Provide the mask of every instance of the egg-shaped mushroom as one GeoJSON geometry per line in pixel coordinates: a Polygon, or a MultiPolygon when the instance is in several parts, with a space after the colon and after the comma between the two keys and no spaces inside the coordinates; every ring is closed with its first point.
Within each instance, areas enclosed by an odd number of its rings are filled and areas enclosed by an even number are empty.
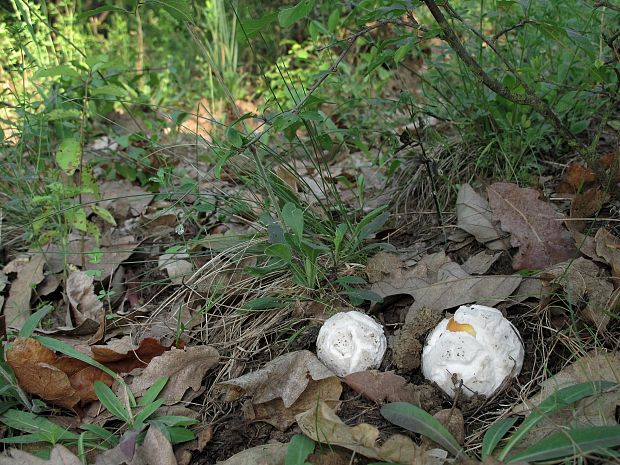
{"type": "Polygon", "coordinates": [[[317,356],[323,363],[337,375],[342,377],[352,373],[378,368],[384,356],[387,347],[387,343],[382,326],[371,317],[358,311],[340,312],[327,319],[319,331],[317,341],[317,356]]]}
{"type": "Polygon", "coordinates": [[[462,394],[471,398],[475,393],[486,396],[491,396],[497,392],[507,378],[517,376],[521,370],[524,356],[523,344],[516,328],[495,308],[477,305],[459,307],[452,318],[447,318],[440,322],[427,338],[422,355],[422,368],[424,376],[435,383],[450,397],[454,397],[456,391],[462,380],[462,394]]]}

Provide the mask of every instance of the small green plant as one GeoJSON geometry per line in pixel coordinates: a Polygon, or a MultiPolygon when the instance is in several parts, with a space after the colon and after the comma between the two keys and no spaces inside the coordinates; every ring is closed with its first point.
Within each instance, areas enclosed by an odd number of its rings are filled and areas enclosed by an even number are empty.
{"type": "Polygon", "coordinates": [[[311,465],[305,460],[314,452],[315,446],[315,442],[306,436],[297,434],[292,437],[289,443],[285,459],[284,465],[311,465]]]}
{"type": "MultiPolygon", "coordinates": [[[[606,454],[613,453],[612,449],[620,445],[620,425],[586,427],[574,426],[558,427],[559,431],[516,453],[510,453],[516,444],[548,415],[587,397],[599,395],[605,390],[617,385],[607,381],[592,381],[578,384],[558,390],[545,400],[525,418],[523,422],[512,432],[499,452],[493,454],[499,444],[518,420],[515,416],[498,421],[488,429],[483,439],[481,458],[485,460],[493,455],[499,460],[505,463],[522,462],[532,462],[554,460],[579,454],[606,454]]],[[[381,410],[382,416],[392,423],[429,438],[458,458],[467,459],[465,452],[450,432],[436,419],[420,408],[404,402],[386,404],[381,410]]]]}

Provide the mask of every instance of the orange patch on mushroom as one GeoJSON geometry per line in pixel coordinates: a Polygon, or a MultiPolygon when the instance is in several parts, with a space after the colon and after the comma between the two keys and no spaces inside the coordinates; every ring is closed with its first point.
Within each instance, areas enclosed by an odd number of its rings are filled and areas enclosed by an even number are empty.
{"type": "Polygon", "coordinates": [[[461,324],[456,322],[452,317],[448,322],[446,329],[452,332],[466,332],[474,337],[476,336],[476,332],[472,326],[468,324],[461,324]]]}

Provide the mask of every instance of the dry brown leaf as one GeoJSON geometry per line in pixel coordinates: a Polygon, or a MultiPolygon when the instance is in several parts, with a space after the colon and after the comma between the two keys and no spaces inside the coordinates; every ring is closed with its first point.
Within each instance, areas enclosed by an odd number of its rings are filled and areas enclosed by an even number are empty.
{"type": "Polygon", "coordinates": [[[119,373],[127,373],[131,371],[135,368],[145,367],[154,357],[161,355],[169,349],[154,338],[147,337],[143,339],[138,343],[134,343],[131,336],[124,336],[123,338],[110,340],[106,345],[94,345],[89,348],[93,358],[97,361],[104,364],[113,370],[119,373]]]}
{"type": "MultiPolygon", "coordinates": [[[[353,373],[346,376],[343,380],[349,387],[363,396],[379,404],[386,401],[391,402],[409,402],[419,406],[421,402],[421,393],[418,386],[408,383],[406,379],[392,372],[381,372],[377,370],[370,370],[368,371],[353,373]]],[[[427,386],[422,386],[421,391],[425,390],[427,386]]]]}
{"type": "Polygon", "coordinates": [[[558,390],[576,384],[596,380],[605,380],[620,383],[620,352],[616,351],[611,352],[601,351],[591,351],[591,352],[567,366],[557,373],[543,382],[539,393],[531,397],[525,402],[513,408],[515,413],[524,413],[537,406],[545,399],[558,390]]]}
{"type": "Polygon", "coordinates": [[[567,220],[566,222],[568,229],[573,229],[582,233],[585,228],[588,221],[585,220],[576,220],[579,218],[587,218],[592,216],[598,212],[605,203],[609,201],[610,197],[608,193],[604,192],[597,188],[592,188],[582,193],[578,193],[573,199],[571,203],[570,216],[571,220],[567,220]]]}
{"type": "Polygon", "coordinates": [[[62,445],[55,445],[51,451],[49,460],[45,460],[25,452],[18,449],[10,449],[6,454],[0,455],[0,465],[83,465],[80,459],[68,449],[62,445]]]}
{"type": "Polygon", "coordinates": [[[4,306],[4,313],[7,325],[20,328],[30,315],[30,302],[34,287],[40,283],[43,279],[43,269],[45,262],[45,256],[42,254],[35,254],[30,257],[17,258],[6,265],[3,270],[5,274],[13,273],[17,273],[17,277],[12,281],[9,293],[4,306]]]}
{"type": "Polygon", "coordinates": [[[495,183],[487,188],[490,203],[494,217],[500,221],[503,230],[511,233],[511,245],[520,249],[513,259],[513,268],[517,270],[524,269],[542,269],[555,264],[575,257],[577,253],[573,239],[560,220],[564,218],[550,203],[539,200],[539,194],[535,189],[521,188],[515,184],[507,183],[495,183]]]}
{"type": "Polygon", "coordinates": [[[191,346],[183,350],[172,347],[170,351],[152,359],[141,375],[134,378],[130,388],[136,396],[140,396],[160,378],[166,376],[170,379],[159,397],[165,399],[166,404],[170,405],[181,401],[188,390],[199,391],[206,372],[218,363],[219,357],[217,350],[209,346],[191,346]]]}
{"type": "Polygon", "coordinates": [[[274,399],[265,403],[248,406],[252,413],[251,420],[262,421],[272,425],[281,431],[285,431],[295,423],[295,416],[311,408],[316,405],[318,401],[322,401],[328,404],[331,408],[335,408],[339,402],[340,397],[342,393],[342,386],[340,380],[334,376],[316,381],[310,380],[305,390],[293,404],[289,407],[285,407],[282,399],[274,399]]]}
{"type": "Polygon", "coordinates": [[[392,274],[396,271],[404,267],[403,262],[397,254],[383,251],[380,251],[369,259],[366,268],[366,273],[371,284],[382,280],[392,274]]]}
{"type": "Polygon", "coordinates": [[[486,273],[490,268],[501,256],[501,252],[497,252],[493,254],[490,254],[485,251],[482,251],[474,255],[470,256],[462,266],[464,271],[471,275],[482,275],[486,273]]]}
{"type": "Polygon", "coordinates": [[[288,444],[286,443],[272,443],[249,448],[234,455],[225,461],[217,462],[217,465],[284,465],[288,444]]]}
{"type": "Polygon", "coordinates": [[[27,393],[37,395],[43,399],[63,407],[71,409],[81,400],[75,389],[71,384],[68,375],[54,365],[57,360],[56,354],[32,338],[16,338],[11,348],[6,351],[7,363],[11,366],[20,385],[27,393]]]}
{"type": "Polygon", "coordinates": [[[579,190],[583,188],[583,186],[593,182],[597,179],[596,175],[593,170],[579,163],[571,163],[566,169],[564,178],[567,183],[572,187],[574,192],[579,190]]]}
{"type": "Polygon", "coordinates": [[[613,291],[613,286],[605,276],[601,276],[601,269],[592,261],[579,257],[579,258],[555,265],[542,273],[541,277],[554,280],[552,282],[562,287],[568,295],[570,304],[578,309],[583,301],[587,301],[583,314],[586,319],[596,325],[598,329],[605,329],[610,320],[610,303],[613,291]]]}
{"type": "Polygon", "coordinates": [[[135,452],[137,443],[138,431],[134,430],[131,430],[124,433],[120,440],[118,445],[99,454],[96,458],[95,465],[125,465],[131,461],[135,452]]]}
{"type": "Polygon", "coordinates": [[[150,427],[144,440],[143,444],[137,447],[130,465],[177,465],[177,461],[173,451],[172,446],[164,434],[158,429],[154,427],[150,427]]]}
{"type": "Polygon", "coordinates": [[[277,357],[258,370],[247,374],[235,379],[217,384],[225,394],[225,400],[230,402],[238,399],[245,395],[251,396],[254,404],[264,403],[274,399],[282,399],[285,408],[291,407],[307,387],[310,379],[317,381],[323,379],[336,376],[322,364],[312,352],[305,350],[293,352],[277,357]]]}
{"type": "Polygon", "coordinates": [[[169,253],[163,254],[158,258],[158,268],[166,271],[172,283],[179,285],[188,280],[191,275],[193,270],[193,266],[191,262],[184,259],[189,258],[189,254],[185,253],[169,253]]]}
{"type": "Polygon", "coordinates": [[[94,250],[97,245],[94,239],[88,239],[85,241],[80,238],[76,238],[70,241],[68,245],[63,248],[54,244],[49,246],[45,250],[45,254],[49,264],[53,273],[57,273],[63,270],[66,262],[82,268],[82,271],[91,271],[96,270],[102,272],[94,277],[100,281],[109,278],[115,271],[120,264],[131,256],[139,243],[133,236],[124,234],[115,229],[110,233],[103,236],[99,245],[101,257],[98,263],[92,263],[85,257],[83,252],[94,250]]]}
{"type": "Polygon", "coordinates": [[[409,465],[422,465],[437,464],[436,459],[428,455],[426,451],[418,446],[408,437],[401,435],[394,435],[390,437],[381,445],[377,444],[380,433],[376,427],[368,424],[362,423],[352,427],[348,426],[323,402],[319,402],[318,405],[301,414],[297,415],[296,420],[303,433],[315,441],[327,444],[346,448],[369,458],[409,465]]]}
{"type": "Polygon", "coordinates": [[[101,201],[97,202],[99,206],[105,208],[111,212],[115,218],[123,220],[129,217],[135,217],[143,215],[154,196],[154,194],[148,192],[141,187],[124,180],[112,181],[102,183],[100,187],[101,201]]]}
{"type": "MultiPolygon", "coordinates": [[[[480,304],[492,306],[505,299],[515,290],[522,280],[521,276],[470,276],[457,264],[449,259],[443,251],[423,257],[413,268],[400,267],[381,280],[372,285],[371,290],[382,297],[386,297],[403,294],[411,295],[415,300],[409,312],[425,307],[432,310],[443,310],[474,302],[480,304]]],[[[408,317],[407,323],[412,318],[408,317]]]]}
{"type": "Polygon", "coordinates": [[[459,190],[456,203],[457,226],[475,237],[478,242],[485,245],[492,250],[509,250],[508,241],[502,238],[506,235],[501,230],[494,222],[488,202],[481,196],[468,184],[463,184],[459,190]]]}
{"type": "Polygon", "coordinates": [[[620,240],[604,228],[600,228],[597,232],[594,239],[595,241],[596,253],[606,261],[611,268],[613,277],[620,278],[620,240]]]}
{"type": "Polygon", "coordinates": [[[77,326],[90,322],[98,327],[101,320],[101,315],[104,311],[102,302],[97,297],[94,292],[93,277],[82,271],[78,271],[70,274],[66,283],[66,293],[73,310],[73,314],[77,326]]]}
{"type": "MultiPolygon", "coordinates": [[[[620,387],[618,385],[596,396],[588,397],[545,416],[539,425],[527,434],[519,441],[518,450],[523,449],[560,430],[558,425],[593,426],[612,425],[617,424],[616,412],[620,405],[620,387]]],[[[513,413],[526,415],[534,409],[546,398],[560,389],[584,382],[602,380],[620,382],[620,352],[604,352],[598,353],[593,351],[569,365],[556,374],[542,383],[540,392],[513,408],[513,413]]]]}

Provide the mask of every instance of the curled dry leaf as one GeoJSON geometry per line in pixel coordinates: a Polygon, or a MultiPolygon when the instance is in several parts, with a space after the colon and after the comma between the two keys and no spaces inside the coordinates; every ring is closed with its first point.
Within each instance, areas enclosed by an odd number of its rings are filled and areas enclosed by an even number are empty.
{"type": "Polygon", "coordinates": [[[329,369],[324,366],[312,352],[305,350],[293,352],[277,357],[258,370],[247,374],[235,379],[220,383],[218,387],[225,393],[225,400],[230,402],[238,399],[245,395],[252,396],[253,404],[259,404],[275,399],[282,399],[284,407],[291,407],[307,387],[310,379],[316,381],[335,376],[329,369]]]}
{"type": "Polygon", "coordinates": [[[346,425],[329,406],[320,401],[316,406],[303,413],[297,415],[296,420],[303,433],[315,441],[335,446],[343,447],[369,458],[408,465],[437,465],[444,462],[438,459],[422,448],[418,446],[408,437],[401,435],[394,435],[388,438],[382,445],[378,445],[380,431],[374,426],[364,423],[351,427],[346,425]]]}
{"type": "Polygon", "coordinates": [[[554,266],[545,270],[541,275],[543,278],[552,279],[553,283],[562,287],[569,297],[569,303],[579,309],[581,303],[586,303],[583,315],[587,320],[596,325],[598,329],[605,329],[610,320],[610,303],[614,288],[608,278],[602,275],[601,270],[594,262],[581,257],[554,266]]]}
{"type": "Polygon", "coordinates": [[[508,250],[509,246],[507,240],[503,238],[505,235],[494,221],[488,202],[481,196],[468,184],[463,184],[459,190],[456,203],[457,226],[475,237],[478,242],[485,245],[492,250],[508,250]]]}
{"type": "Polygon", "coordinates": [[[287,452],[288,444],[284,443],[272,443],[258,446],[247,449],[236,454],[224,461],[218,462],[217,465],[284,465],[287,452]]]}
{"type": "Polygon", "coordinates": [[[67,280],[66,287],[66,293],[73,310],[73,314],[77,327],[87,322],[97,328],[101,320],[102,313],[104,313],[103,304],[97,297],[94,292],[93,277],[82,271],[78,271],[70,274],[67,280]]]}
{"type": "Polygon", "coordinates": [[[3,270],[5,274],[13,273],[17,273],[17,277],[12,281],[8,297],[4,306],[4,313],[7,325],[20,328],[30,315],[30,301],[32,296],[33,288],[44,279],[43,270],[45,262],[45,256],[39,253],[28,257],[17,258],[6,265],[3,270]]]}
{"type": "Polygon", "coordinates": [[[503,230],[511,233],[511,245],[520,249],[513,259],[513,268],[517,270],[524,269],[542,269],[555,264],[575,257],[577,253],[573,238],[560,221],[564,218],[550,203],[539,200],[539,194],[536,190],[520,187],[515,184],[507,183],[495,183],[487,188],[490,203],[494,217],[500,221],[503,230]]]}
{"type": "Polygon", "coordinates": [[[18,449],[11,449],[6,453],[0,456],[0,465],[83,465],[80,459],[68,449],[62,445],[55,445],[51,451],[49,460],[45,460],[33,455],[18,449]]]}
{"type": "Polygon", "coordinates": [[[94,381],[99,380],[109,385],[113,382],[112,378],[98,369],[90,366],[81,361],[64,357],[58,357],[55,353],[32,338],[17,338],[6,352],[7,363],[11,366],[20,385],[25,391],[57,405],[70,409],[81,401],[96,400],[96,396],[93,388],[94,381]]]}
{"type": "Polygon", "coordinates": [[[104,364],[118,373],[127,373],[131,371],[135,368],[145,367],[154,357],[161,355],[170,348],[163,345],[157,340],[149,337],[143,339],[137,343],[134,343],[131,336],[124,336],[123,338],[110,340],[106,345],[94,345],[89,348],[93,358],[97,361],[104,364]]]}
{"type": "Polygon", "coordinates": [[[157,357],[153,358],[141,374],[134,379],[131,385],[131,389],[136,396],[140,396],[160,378],[166,376],[169,380],[160,397],[164,399],[166,404],[170,405],[182,400],[187,390],[191,388],[195,392],[200,390],[205,373],[219,362],[219,355],[217,350],[209,346],[193,346],[183,349],[178,349],[173,347],[168,351],[157,357]]]}

